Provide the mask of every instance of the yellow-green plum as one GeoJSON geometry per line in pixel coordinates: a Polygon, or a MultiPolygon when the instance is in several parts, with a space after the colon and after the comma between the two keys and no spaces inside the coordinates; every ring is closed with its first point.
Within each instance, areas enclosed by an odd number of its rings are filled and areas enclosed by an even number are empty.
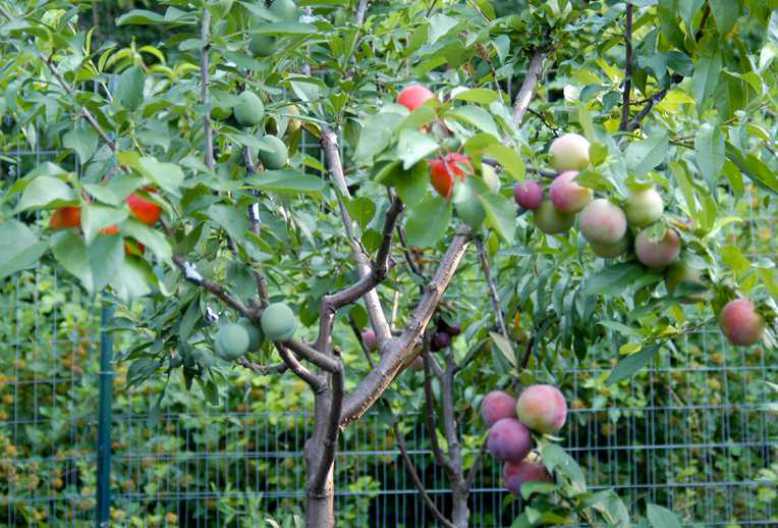
{"type": "Polygon", "coordinates": [[[575,180],[579,173],[575,171],[567,171],[558,175],[551,184],[549,190],[549,196],[555,208],[562,213],[573,214],[583,210],[592,199],[593,191],[586,187],[579,185],[575,180]]]}
{"type": "Polygon", "coordinates": [[[635,191],[630,193],[624,205],[624,210],[628,221],[631,226],[638,227],[644,227],[653,223],[660,219],[664,211],[664,203],[660,194],[652,187],[635,191]]]}
{"type": "Polygon", "coordinates": [[[574,170],[575,171],[582,170],[588,166],[590,161],[589,154],[590,145],[588,140],[582,136],[574,133],[567,133],[555,139],[552,143],[549,149],[550,161],[552,167],[558,172],[574,170]]]}
{"type": "Polygon", "coordinates": [[[566,422],[567,412],[567,405],[563,395],[556,387],[546,384],[537,384],[524,388],[517,401],[516,411],[519,420],[532,430],[540,433],[549,434],[555,433],[561,429],[566,422]]]}

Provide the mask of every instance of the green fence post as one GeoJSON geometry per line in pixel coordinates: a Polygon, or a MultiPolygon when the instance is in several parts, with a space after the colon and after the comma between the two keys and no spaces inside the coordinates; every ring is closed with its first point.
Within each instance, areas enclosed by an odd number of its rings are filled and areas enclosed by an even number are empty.
{"type": "Polygon", "coordinates": [[[105,528],[109,526],[110,519],[111,434],[112,416],[112,388],[114,373],[112,368],[113,340],[111,332],[107,329],[113,314],[113,307],[104,300],[101,315],[100,361],[99,384],[99,410],[97,453],[97,494],[96,527],[105,528]]]}

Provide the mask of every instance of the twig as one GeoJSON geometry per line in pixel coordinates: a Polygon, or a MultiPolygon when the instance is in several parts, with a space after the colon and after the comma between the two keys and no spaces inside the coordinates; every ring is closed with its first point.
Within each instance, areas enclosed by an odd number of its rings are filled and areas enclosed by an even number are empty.
{"type": "Polygon", "coordinates": [[[340,360],[329,355],[326,355],[310,346],[298,340],[289,340],[283,342],[283,346],[287,347],[303,358],[311,362],[320,368],[330,373],[336,373],[342,369],[342,364],[340,360]]]}
{"type": "Polygon", "coordinates": [[[560,129],[553,125],[547,120],[543,114],[528,107],[526,111],[540,119],[544,126],[546,126],[552,133],[553,137],[557,137],[561,134],[559,133],[560,129]]]}
{"type": "Polygon", "coordinates": [[[665,97],[669,90],[669,86],[661,90],[649,98],[646,104],[629,124],[627,127],[627,131],[632,131],[638,128],[641,122],[651,111],[653,107],[665,97]]]}
{"type": "Polygon", "coordinates": [[[432,387],[431,369],[429,361],[430,353],[424,353],[425,371],[424,387],[425,403],[425,421],[430,439],[430,443],[434,458],[438,464],[445,469],[451,477],[454,470],[453,466],[447,456],[442,450],[438,441],[435,414],[435,403],[432,387]]]}
{"type": "Polygon", "coordinates": [[[356,25],[361,26],[364,22],[368,6],[369,0],[360,0],[356,12],[355,21],[356,25]]]}
{"type": "Polygon", "coordinates": [[[629,115],[632,77],[633,59],[632,39],[633,23],[633,5],[628,2],[626,8],[625,35],[625,71],[623,91],[622,116],[620,126],[620,130],[624,131],[628,130],[629,124],[629,115]]]}
{"type": "Polygon", "coordinates": [[[203,123],[205,138],[205,165],[211,170],[215,169],[214,155],[213,136],[210,118],[209,83],[210,82],[209,73],[210,32],[211,16],[207,6],[203,6],[201,37],[202,46],[201,51],[201,100],[204,112],[203,123]]]}
{"type": "Polygon", "coordinates": [[[517,95],[514,105],[513,124],[518,127],[521,123],[533,96],[535,88],[541,74],[544,59],[546,55],[543,51],[537,50],[534,54],[531,60],[524,80],[517,95]]]}
{"type": "Polygon", "coordinates": [[[192,283],[205,289],[247,318],[255,322],[259,320],[259,314],[254,310],[246,306],[240,301],[231,295],[220,285],[203,277],[197,270],[194,264],[190,262],[178,255],[174,255],[172,259],[178,268],[182,271],[185,279],[192,283]]]}
{"type": "Polygon", "coordinates": [[[326,389],[325,383],[323,379],[314,374],[301,364],[297,358],[281,343],[276,343],[276,348],[285,364],[300,378],[309,385],[311,389],[315,394],[319,394],[326,389]]]}
{"type": "Polygon", "coordinates": [[[491,269],[483,242],[480,238],[476,238],[475,242],[484,275],[488,285],[491,300],[499,328],[501,333],[505,339],[510,340],[504,318],[497,288],[492,276],[491,269]]]}
{"type": "Polygon", "coordinates": [[[275,373],[282,373],[289,369],[285,363],[281,363],[272,365],[262,365],[253,362],[244,357],[238,359],[237,363],[247,369],[258,375],[267,375],[275,373]]]}

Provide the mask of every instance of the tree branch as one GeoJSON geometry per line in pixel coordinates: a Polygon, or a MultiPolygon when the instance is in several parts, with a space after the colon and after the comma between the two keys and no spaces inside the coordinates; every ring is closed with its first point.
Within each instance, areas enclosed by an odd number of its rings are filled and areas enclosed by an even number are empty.
{"type": "Polygon", "coordinates": [[[344,425],[357,419],[364,414],[383,393],[400,371],[405,363],[413,359],[413,348],[421,336],[434,313],[445,291],[453,277],[467,247],[470,236],[470,229],[462,228],[454,237],[446,253],[441,260],[435,274],[415,309],[403,333],[398,338],[393,338],[382,347],[382,356],[378,367],[370,372],[346,398],[340,422],[344,425]]]}
{"type": "Polygon", "coordinates": [[[231,307],[249,319],[255,322],[259,320],[259,314],[254,310],[246,306],[236,298],[231,295],[220,285],[203,277],[197,270],[194,264],[190,262],[178,255],[174,255],[172,259],[175,264],[182,272],[186,280],[205,289],[221,300],[227,305],[231,307]]]}
{"type": "Polygon", "coordinates": [[[267,375],[277,373],[282,373],[289,369],[286,363],[282,363],[271,365],[262,365],[253,362],[244,357],[240,357],[236,363],[258,375],[267,375]]]}
{"type": "Polygon", "coordinates": [[[275,344],[280,356],[289,369],[293,371],[296,375],[309,385],[312,391],[316,394],[320,394],[326,388],[324,380],[314,374],[301,364],[297,358],[281,343],[277,343],[275,344]]]}
{"type": "MultiPolygon", "coordinates": [[[[341,216],[357,267],[358,274],[363,280],[371,271],[369,260],[358,241],[354,236],[352,225],[352,220],[343,202],[343,197],[351,198],[346,182],[337,142],[337,135],[329,128],[325,126],[321,131],[321,144],[324,151],[330,175],[338,193],[338,202],[341,216]]],[[[364,295],[365,303],[373,329],[381,346],[391,338],[391,333],[376,290],[372,289],[364,295]]]]}
{"type": "Polygon", "coordinates": [[[314,493],[323,493],[328,474],[331,471],[336,452],[338,436],[340,431],[340,416],[344,394],[344,379],[342,362],[338,358],[337,365],[338,368],[331,372],[331,381],[329,410],[322,443],[323,448],[316,471],[311,484],[314,493]]]}
{"type": "Polygon", "coordinates": [[[475,240],[482,269],[489,288],[490,297],[500,331],[505,339],[510,340],[510,339],[504,319],[498,291],[492,276],[490,264],[488,260],[483,242],[479,237],[475,240]]]}
{"type": "Polygon", "coordinates": [[[463,478],[462,471],[462,466],[461,453],[453,399],[454,395],[454,375],[456,364],[453,358],[453,353],[449,350],[447,354],[445,371],[441,385],[442,413],[444,433],[447,441],[448,458],[451,465],[451,480],[454,482],[463,478]]]}
{"type": "Polygon", "coordinates": [[[534,93],[536,85],[541,75],[543,63],[546,55],[543,51],[537,50],[532,57],[524,80],[517,95],[514,105],[513,124],[518,127],[522,122],[524,115],[528,108],[534,93]]]}
{"type": "Polygon", "coordinates": [[[360,0],[356,12],[355,21],[356,25],[361,26],[364,22],[368,6],[369,0],[360,0]]]}
{"type": "Polygon", "coordinates": [[[342,369],[342,365],[340,359],[327,355],[300,341],[294,340],[283,341],[283,346],[287,347],[303,358],[311,362],[320,368],[330,373],[335,373],[342,369]]]}
{"type": "Polygon", "coordinates": [[[425,371],[424,387],[425,403],[425,421],[428,432],[432,452],[437,463],[446,470],[450,476],[454,469],[450,461],[441,448],[437,436],[437,430],[435,417],[434,398],[434,394],[432,390],[432,383],[430,363],[430,353],[424,353],[425,371]]]}
{"type": "Polygon", "coordinates": [[[633,27],[633,5],[628,2],[626,8],[625,35],[625,72],[623,88],[622,116],[620,126],[620,130],[624,131],[628,130],[629,124],[629,117],[631,90],[633,61],[632,37],[633,27]]]}
{"type": "Polygon", "coordinates": [[[210,40],[210,33],[211,15],[207,6],[203,6],[201,37],[202,46],[201,51],[201,99],[204,113],[203,124],[205,139],[205,164],[210,170],[214,170],[214,155],[213,136],[210,118],[209,84],[210,80],[209,75],[210,60],[209,62],[210,40]]]}
{"type": "Polygon", "coordinates": [[[466,478],[466,484],[468,489],[472,488],[477,474],[478,469],[485,454],[487,445],[485,441],[482,444],[478,454],[475,459],[470,469],[466,478]]]}

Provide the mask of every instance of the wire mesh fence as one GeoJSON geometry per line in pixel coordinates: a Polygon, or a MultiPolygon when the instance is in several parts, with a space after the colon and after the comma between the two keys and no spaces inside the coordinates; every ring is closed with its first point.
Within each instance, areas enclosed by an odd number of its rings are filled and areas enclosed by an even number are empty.
{"type": "MultiPolygon", "coordinates": [[[[758,347],[731,349],[718,332],[700,331],[683,339],[683,357],[665,350],[628,385],[605,385],[613,363],[605,359],[569,364],[562,385],[572,409],[564,434],[564,448],[584,466],[593,489],[613,488],[634,508],[647,501],[667,506],[701,526],[778,526],[775,485],[763,476],[768,469],[778,473],[778,422],[762,404],[768,397],[766,381],[776,381],[778,351],[758,347]]],[[[292,377],[281,382],[235,372],[221,399],[222,407],[212,407],[171,380],[161,415],[148,412],[164,381],[126,392],[127,367],[117,364],[112,423],[111,514],[112,526],[257,526],[266,517],[285,519],[299,510],[304,491],[303,447],[311,425],[301,405],[304,386],[292,377]],[[266,409],[264,401],[282,401],[287,408],[266,409]]],[[[93,525],[97,483],[96,448],[99,361],[100,305],[50,268],[43,265],[0,282],[0,526],[82,526],[93,525]]],[[[336,463],[336,499],[339,526],[435,526],[405,470],[388,416],[376,412],[344,431],[336,463]]],[[[518,500],[508,501],[500,483],[500,467],[487,458],[478,472],[470,501],[473,527],[509,526],[521,507],[518,500]]],[[[444,471],[431,458],[429,439],[421,417],[411,414],[402,417],[405,441],[431,497],[445,511],[451,499],[444,471]]],[[[5,155],[3,178],[15,177],[43,161],[61,156],[56,152],[37,151],[5,155]]],[[[777,242],[758,230],[776,220],[772,212],[766,217],[752,217],[748,233],[774,256],[777,242]]],[[[116,343],[117,351],[128,346],[127,337],[116,343]]]]}

